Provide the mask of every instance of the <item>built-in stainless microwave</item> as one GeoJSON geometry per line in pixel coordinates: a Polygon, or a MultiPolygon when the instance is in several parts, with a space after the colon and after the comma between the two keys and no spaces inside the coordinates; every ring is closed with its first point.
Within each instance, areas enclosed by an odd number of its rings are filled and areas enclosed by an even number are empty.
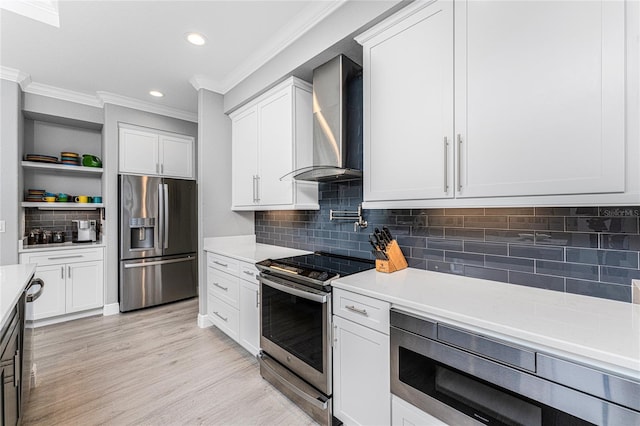
{"type": "Polygon", "coordinates": [[[494,425],[557,426],[600,425],[640,425],[640,381],[609,374],[586,366],[538,352],[534,349],[482,335],[434,320],[417,316],[394,308],[391,312],[391,390],[393,394],[449,424],[456,425],[494,425]]]}

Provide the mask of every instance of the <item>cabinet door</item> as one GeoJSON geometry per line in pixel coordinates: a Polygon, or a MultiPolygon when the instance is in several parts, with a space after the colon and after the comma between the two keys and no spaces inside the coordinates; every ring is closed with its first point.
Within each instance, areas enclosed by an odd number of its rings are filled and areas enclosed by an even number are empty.
{"type": "Polygon", "coordinates": [[[240,287],[239,328],[239,343],[254,356],[259,352],[259,310],[258,287],[257,283],[248,282],[242,278],[240,287]]]}
{"type": "Polygon", "coordinates": [[[427,6],[423,6],[409,15],[401,15],[401,20],[364,42],[364,118],[365,122],[364,179],[364,201],[372,201],[447,198],[453,196],[453,146],[451,142],[453,131],[453,2],[437,1],[427,6]]]}
{"type": "Polygon", "coordinates": [[[102,307],[103,305],[103,261],[96,262],[86,262],[70,264],[66,265],[67,274],[66,291],[66,312],[68,313],[102,307]]]}
{"type": "Polygon", "coordinates": [[[293,179],[286,179],[282,181],[279,179],[293,170],[293,140],[292,88],[288,87],[262,102],[258,105],[259,127],[259,169],[258,192],[260,205],[284,205],[293,203],[293,179]]]}
{"type": "Polygon", "coordinates": [[[122,173],[128,173],[148,175],[155,175],[159,174],[159,153],[158,144],[159,138],[157,134],[132,129],[120,128],[119,153],[119,171],[122,173]]]}
{"type": "Polygon", "coordinates": [[[257,163],[258,155],[258,126],[257,107],[253,107],[239,115],[234,117],[232,123],[232,207],[253,206],[257,200],[256,188],[256,179],[258,167],[257,163]]]}
{"type": "Polygon", "coordinates": [[[348,425],[381,425],[390,424],[391,417],[390,384],[390,373],[389,336],[336,316],[333,317],[334,331],[333,364],[334,372],[334,392],[333,397],[334,415],[348,425]]]}
{"type": "Polygon", "coordinates": [[[455,29],[456,53],[456,133],[460,135],[461,186],[458,197],[512,196],[622,192],[625,188],[624,82],[625,74],[624,1],[536,2],[471,1],[456,3],[455,29]]]}
{"type": "Polygon", "coordinates": [[[193,139],[162,135],[160,135],[160,142],[159,149],[161,174],[167,176],[193,179],[193,169],[194,143],[193,139]]]}
{"type": "Polygon", "coordinates": [[[392,395],[392,415],[391,426],[418,426],[422,425],[437,426],[447,426],[447,424],[394,395],[392,395]]]}
{"type": "Polygon", "coordinates": [[[64,264],[38,266],[35,273],[35,277],[40,278],[45,282],[45,288],[41,296],[32,303],[34,318],[36,320],[55,316],[65,314],[65,285],[66,269],[64,264]]]}

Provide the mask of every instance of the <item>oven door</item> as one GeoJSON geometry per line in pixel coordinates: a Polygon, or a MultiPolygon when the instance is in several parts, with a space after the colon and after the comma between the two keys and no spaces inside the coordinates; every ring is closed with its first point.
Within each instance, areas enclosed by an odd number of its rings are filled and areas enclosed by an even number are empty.
{"type": "Polygon", "coordinates": [[[260,346],[262,350],[320,391],[329,397],[332,393],[330,352],[331,308],[331,293],[317,290],[277,277],[263,273],[259,275],[261,304],[260,309],[260,346]]]}

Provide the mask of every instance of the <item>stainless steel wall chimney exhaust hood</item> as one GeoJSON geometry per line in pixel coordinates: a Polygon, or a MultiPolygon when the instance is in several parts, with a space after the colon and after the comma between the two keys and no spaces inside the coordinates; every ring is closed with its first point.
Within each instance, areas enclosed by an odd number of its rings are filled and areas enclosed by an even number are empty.
{"type": "Polygon", "coordinates": [[[342,54],[313,70],[313,165],[292,172],[293,178],[297,180],[324,182],[335,182],[362,179],[362,78],[361,67],[342,54]]]}

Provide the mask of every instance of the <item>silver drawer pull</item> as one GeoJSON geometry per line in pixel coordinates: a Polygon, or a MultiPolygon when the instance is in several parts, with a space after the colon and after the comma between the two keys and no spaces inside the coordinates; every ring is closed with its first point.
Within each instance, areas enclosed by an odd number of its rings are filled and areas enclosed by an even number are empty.
{"type": "Polygon", "coordinates": [[[48,260],[53,260],[66,259],[77,258],[81,258],[85,256],[83,255],[68,255],[64,256],[58,256],[48,257],[48,260]]]}
{"type": "Polygon", "coordinates": [[[228,264],[227,264],[217,261],[212,262],[220,266],[224,267],[228,267],[228,264]]]}
{"type": "Polygon", "coordinates": [[[366,316],[368,316],[366,309],[361,309],[357,308],[353,305],[345,305],[345,307],[346,309],[360,314],[366,316]]]}
{"type": "Polygon", "coordinates": [[[212,312],[221,319],[226,322],[228,322],[228,318],[223,316],[220,313],[216,312],[212,312]]]}
{"type": "Polygon", "coordinates": [[[248,270],[244,270],[243,273],[249,275],[253,276],[254,274],[254,272],[248,270]]]}
{"type": "Polygon", "coordinates": [[[217,287],[225,291],[228,291],[228,287],[225,287],[215,282],[212,283],[212,284],[217,287]]]}

